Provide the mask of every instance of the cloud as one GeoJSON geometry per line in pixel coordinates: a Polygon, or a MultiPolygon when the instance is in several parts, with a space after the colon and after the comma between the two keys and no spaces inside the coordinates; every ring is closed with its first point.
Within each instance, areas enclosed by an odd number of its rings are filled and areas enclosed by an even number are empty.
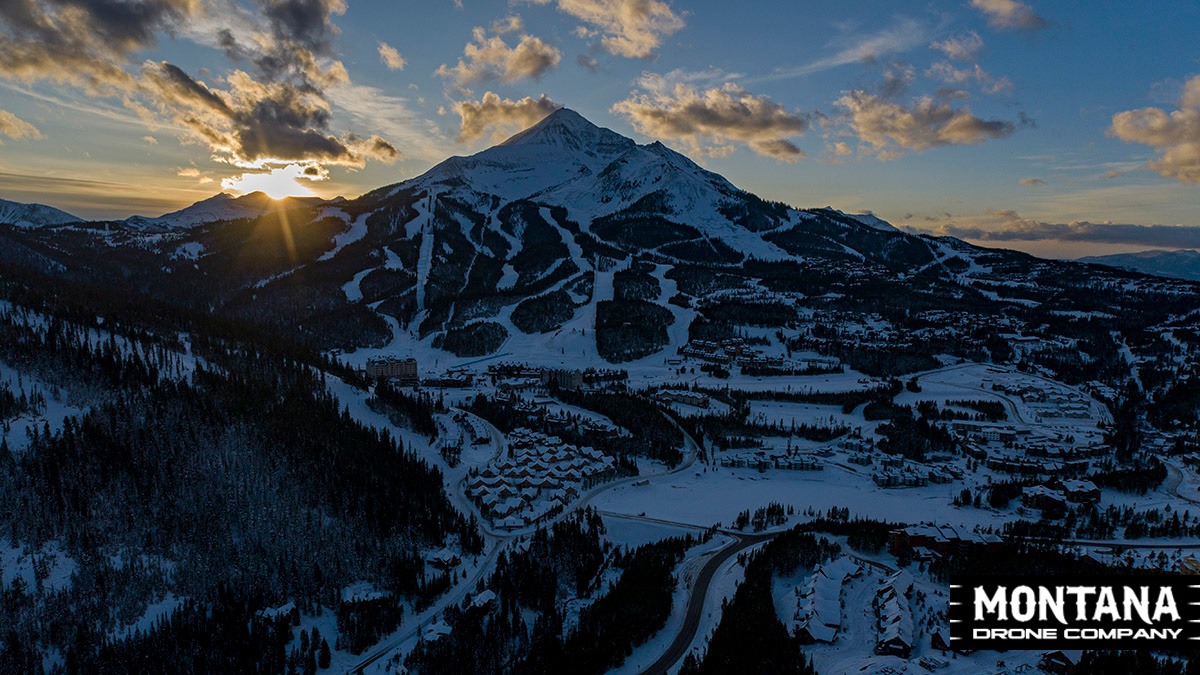
{"type": "Polygon", "coordinates": [[[201,173],[199,169],[195,167],[185,167],[177,170],[176,175],[180,177],[186,177],[197,178],[201,176],[201,173]]]}
{"type": "Polygon", "coordinates": [[[141,139],[145,142],[150,145],[158,145],[158,140],[154,136],[146,135],[141,139]]]}
{"type": "Polygon", "coordinates": [[[252,5],[230,4],[217,13],[197,0],[16,0],[0,4],[0,76],[25,82],[46,81],[79,87],[90,95],[119,100],[149,127],[177,129],[185,142],[206,146],[218,160],[245,167],[296,161],[318,161],[349,167],[362,167],[367,159],[393,160],[399,155],[397,149],[379,137],[334,132],[326,89],[350,83],[345,67],[336,57],[334,41],[339,31],[331,19],[347,10],[344,0],[253,0],[252,5]],[[133,54],[153,47],[162,33],[180,35],[216,48],[237,62],[247,64],[213,80],[225,88],[209,85],[167,61],[134,62],[133,54]]]}
{"type": "Polygon", "coordinates": [[[890,55],[903,52],[928,43],[928,30],[924,24],[909,18],[901,18],[896,24],[876,33],[864,36],[853,35],[842,37],[831,44],[837,51],[831,55],[797,66],[779,68],[769,75],[757,78],[756,81],[768,81],[801,77],[828,70],[845,65],[878,60],[890,55]]]}
{"type": "Polygon", "coordinates": [[[1047,185],[1046,181],[1039,178],[1030,177],[1028,178],[1023,178],[1019,179],[1018,183],[1023,186],[1032,188],[1043,187],[1047,185]]]}
{"type": "Polygon", "coordinates": [[[378,53],[383,64],[390,70],[404,70],[406,63],[404,57],[393,47],[382,41],[378,43],[378,53]]]}
{"type": "Polygon", "coordinates": [[[611,110],[626,117],[640,133],[655,138],[681,141],[693,152],[706,155],[726,155],[733,151],[733,143],[741,143],[757,154],[788,162],[796,161],[806,155],[789,139],[804,133],[809,127],[809,115],[787,109],[766,96],[752,94],[733,82],[703,90],[681,81],[669,86],[660,78],[651,76],[642,78],[643,90],[615,104],[611,110]]]}
{"type": "Polygon", "coordinates": [[[1150,146],[1160,153],[1157,158],[1146,165],[1161,176],[1190,184],[1200,184],[1200,75],[1195,75],[1185,85],[1178,109],[1169,113],[1160,108],[1146,108],[1122,112],[1113,116],[1109,133],[1124,141],[1150,146]]]}
{"type": "Polygon", "coordinates": [[[1012,134],[1018,126],[1012,122],[1001,120],[986,120],[973,115],[967,107],[955,109],[948,102],[928,97],[917,98],[909,107],[860,90],[849,92],[836,101],[836,105],[847,111],[850,127],[862,142],[868,144],[880,159],[893,159],[905,150],[922,151],[941,146],[983,143],[987,140],[1003,138],[1012,134]]]}
{"type": "Polygon", "coordinates": [[[650,58],[661,44],[664,37],[673,34],[684,27],[684,21],[668,4],[659,0],[528,0],[535,4],[547,4],[554,2],[560,11],[575,17],[588,25],[579,28],[575,33],[586,38],[599,37],[601,46],[607,51],[617,56],[632,58],[650,58]]]}
{"type": "Polygon", "coordinates": [[[519,16],[511,15],[492,22],[490,29],[492,33],[498,35],[502,35],[510,33],[519,33],[525,28],[522,20],[519,16]]]}
{"type": "Polygon", "coordinates": [[[41,132],[33,125],[21,119],[7,111],[0,109],[0,136],[6,136],[11,139],[17,140],[26,139],[39,139],[43,138],[41,132]]]}
{"type": "Polygon", "coordinates": [[[1000,29],[1011,29],[1038,30],[1048,26],[1049,22],[1039,15],[1028,5],[1017,0],[971,0],[971,6],[981,11],[988,17],[989,23],[992,27],[1000,29]]]}
{"type": "Polygon", "coordinates": [[[885,71],[883,81],[879,89],[879,95],[884,98],[896,98],[906,93],[914,80],[915,76],[915,69],[910,65],[897,63],[885,71]]]}
{"type": "Polygon", "coordinates": [[[983,48],[984,44],[980,36],[974,31],[968,31],[942,41],[932,42],[931,48],[941,51],[951,60],[972,62],[983,48]]]}
{"type": "Polygon", "coordinates": [[[966,68],[958,68],[948,62],[934,62],[925,75],[951,85],[960,86],[975,82],[985,93],[994,94],[1013,88],[1012,82],[1006,77],[993,77],[977,64],[966,68]]]}
{"type": "Polygon", "coordinates": [[[1200,248],[1200,226],[1174,225],[1148,225],[1088,222],[1050,223],[1022,217],[1014,210],[988,210],[981,224],[961,225],[950,223],[936,226],[926,231],[935,234],[979,241],[1005,242],[1020,241],[1056,241],[1116,244],[1171,248],[1200,248]]]}
{"type": "Polygon", "coordinates": [[[517,100],[504,99],[492,92],[486,92],[479,102],[465,101],[456,103],[454,107],[461,117],[460,133],[457,140],[461,143],[475,141],[491,131],[492,138],[497,140],[505,136],[533,125],[562,106],[542,94],[536,99],[528,97],[517,100]]]}
{"type": "Polygon", "coordinates": [[[188,129],[188,139],[208,146],[220,160],[242,167],[310,160],[360,169],[368,158],[391,162],[399,157],[399,150],[378,136],[364,138],[349,134],[337,136],[329,132],[331,113],[326,99],[289,82],[262,82],[237,69],[226,78],[229,90],[216,90],[193,78],[172,63],[147,61],[142,68],[144,85],[154,92],[160,110],[188,129]]]}
{"type": "Polygon", "coordinates": [[[595,73],[599,71],[599,63],[597,59],[590,55],[586,54],[579,54],[576,59],[577,64],[590,72],[595,73]]]}
{"type": "Polygon", "coordinates": [[[441,65],[435,73],[451,80],[461,87],[481,82],[496,80],[509,83],[531,78],[538,78],[558,65],[562,55],[558,49],[531,35],[521,35],[517,44],[511,47],[498,34],[488,37],[485,29],[478,27],[473,30],[473,40],[464,47],[464,58],[460,58],[455,66],[441,65]]]}

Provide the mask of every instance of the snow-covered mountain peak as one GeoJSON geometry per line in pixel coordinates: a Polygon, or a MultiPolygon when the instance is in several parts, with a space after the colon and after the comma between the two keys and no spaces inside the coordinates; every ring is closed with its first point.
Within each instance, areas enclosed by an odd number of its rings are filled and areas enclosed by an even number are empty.
{"type": "Polygon", "coordinates": [[[154,218],[135,216],[123,221],[129,226],[135,229],[145,229],[164,228],[169,230],[186,229],[205,224],[215,222],[259,217],[273,210],[288,209],[317,204],[324,201],[318,198],[291,197],[276,200],[262,192],[255,192],[240,196],[235,196],[228,193],[221,193],[195,203],[183,209],[154,218]]]}
{"type": "Polygon", "coordinates": [[[24,228],[33,228],[46,226],[61,225],[83,222],[80,218],[55,208],[41,204],[16,202],[0,199],[0,224],[8,224],[24,228]]]}
{"type": "Polygon", "coordinates": [[[557,149],[594,158],[612,158],[634,147],[634,141],[606,128],[599,127],[572,110],[561,107],[533,126],[517,134],[500,144],[497,148],[528,146],[538,146],[549,149],[557,149]]]}

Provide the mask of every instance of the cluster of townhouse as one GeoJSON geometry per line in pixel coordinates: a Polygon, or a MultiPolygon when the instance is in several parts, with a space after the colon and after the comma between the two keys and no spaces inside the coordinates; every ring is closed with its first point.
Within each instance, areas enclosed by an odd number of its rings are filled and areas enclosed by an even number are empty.
{"type": "Polygon", "coordinates": [[[842,627],[843,604],[842,595],[843,588],[848,580],[860,576],[862,570],[860,565],[847,556],[842,557],[817,567],[805,583],[795,588],[796,608],[794,615],[794,634],[802,644],[811,644],[816,642],[833,643],[842,627]]]}
{"type": "Polygon", "coordinates": [[[912,574],[903,569],[890,575],[882,580],[873,600],[878,632],[877,640],[874,650],[876,654],[897,656],[908,659],[914,646],[914,623],[910,601],[914,583],[912,574]]]}
{"type": "Polygon", "coordinates": [[[795,449],[771,447],[764,447],[723,454],[719,461],[720,465],[729,468],[752,468],[762,471],[774,469],[797,471],[819,471],[824,469],[824,463],[814,454],[807,452],[803,453],[795,449]]]}
{"type": "Polygon", "coordinates": [[[677,403],[704,409],[708,408],[710,403],[710,399],[708,395],[698,392],[670,390],[663,390],[656,393],[656,398],[660,401],[668,403],[677,403]]]}
{"type": "Polygon", "coordinates": [[[546,388],[553,384],[559,388],[576,390],[588,387],[600,387],[628,380],[628,371],[621,369],[599,368],[580,369],[541,367],[520,363],[504,363],[489,365],[485,374],[500,391],[517,391],[533,389],[546,388]]]}
{"type": "MultiPolygon", "coordinates": [[[[812,355],[800,358],[787,358],[777,355],[767,355],[761,350],[746,344],[743,338],[730,338],[721,341],[693,339],[678,349],[678,355],[725,366],[736,365],[742,368],[748,368],[782,370],[810,370],[831,372],[840,370],[841,362],[835,358],[812,355]]],[[[682,364],[682,359],[669,359],[667,364],[676,365],[682,364]]]]}
{"type": "Polygon", "coordinates": [[[1052,385],[1044,380],[1025,377],[1018,380],[983,378],[982,385],[996,391],[1019,398],[1039,419],[1046,418],[1089,419],[1092,415],[1092,407],[1090,401],[1077,391],[1052,385]]]}
{"type": "Polygon", "coordinates": [[[510,456],[495,460],[482,470],[468,477],[467,493],[496,527],[503,529],[518,529],[559,513],[580,496],[582,490],[613,475],[616,468],[612,458],[591,447],[580,448],[564,442],[559,438],[522,428],[509,433],[510,456]]]}
{"type": "Polygon", "coordinates": [[[1093,504],[1099,502],[1101,497],[1101,491],[1094,483],[1084,480],[1063,480],[1047,484],[1024,487],[1021,498],[1023,504],[1029,507],[1043,510],[1048,509],[1061,509],[1066,507],[1068,503],[1085,504],[1093,504]]]}
{"type": "Polygon", "coordinates": [[[896,556],[909,555],[916,560],[927,560],[950,555],[986,555],[995,553],[1003,542],[997,534],[975,532],[962,527],[946,524],[920,524],[895,530],[890,533],[888,543],[889,552],[896,556]]]}

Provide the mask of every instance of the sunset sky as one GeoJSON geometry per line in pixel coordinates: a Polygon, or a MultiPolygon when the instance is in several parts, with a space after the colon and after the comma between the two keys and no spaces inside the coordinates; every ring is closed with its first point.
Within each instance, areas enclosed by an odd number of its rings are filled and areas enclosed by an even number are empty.
{"type": "Polygon", "coordinates": [[[417,175],[447,156],[478,151],[563,105],[640,142],[660,140],[751,192],[795,205],[871,211],[900,226],[1058,257],[1158,248],[1200,248],[1200,3],[1190,0],[1149,3],[1049,0],[856,1],[470,0],[13,0],[0,3],[0,198],[45,203],[91,218],[158,215],[220,192],[269,191],[351,196],[417,175]]]}

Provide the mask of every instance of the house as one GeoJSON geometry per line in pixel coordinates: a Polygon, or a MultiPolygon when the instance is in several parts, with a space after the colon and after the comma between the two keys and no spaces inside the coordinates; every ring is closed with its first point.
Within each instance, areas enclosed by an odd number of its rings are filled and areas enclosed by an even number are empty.
{"type": "Polygon", "coordinates": [[[964,656],[975,652],[973,649],[956,648],[953,644],[948,629],[942,628],[931,634],[931,648],[944,652],[951,651],[964,656]]]}
{"type": "Polygon", "coordinates": [[[427,557],[427,560],[431,566],[444,571],[452,569],[460,564],[461,560],[458,555],[446,548],[443,548],[427,557]]]}
{"type": "Polygon", "coordinates": [[[474,596],[468,606],[472,609],[481,610],[489,613],[496,605],[497,601],[497,597],[494,591],[487,589],[474,596]]]}
{"type": "Polygon", "coordinates": [[[1024,505],[1041,510],[1056,510],[1065,508],[1066,502],[1061,494],[1042,485],[1024,487],[1021,499],[1024,505]]]}
{"type": "Polygon", "coordinates": [[[1101,495],[1100,489],[1096,485],[1090,481],[1080,480],[1064,480],[1062,483],[1062,490],[1067,500],[1077,503],[1095,503],[1099,502],[1101,495]]]}
{"type": "Polygon", "coordinates": [[[1072,670],[1079,661],[1082,654],[1082,650],[1058,650],[1044,653],[1040,659],[1038,664],[1038,668],[1043,671],[1057,675],[1064,675],[1072,670]]]}

